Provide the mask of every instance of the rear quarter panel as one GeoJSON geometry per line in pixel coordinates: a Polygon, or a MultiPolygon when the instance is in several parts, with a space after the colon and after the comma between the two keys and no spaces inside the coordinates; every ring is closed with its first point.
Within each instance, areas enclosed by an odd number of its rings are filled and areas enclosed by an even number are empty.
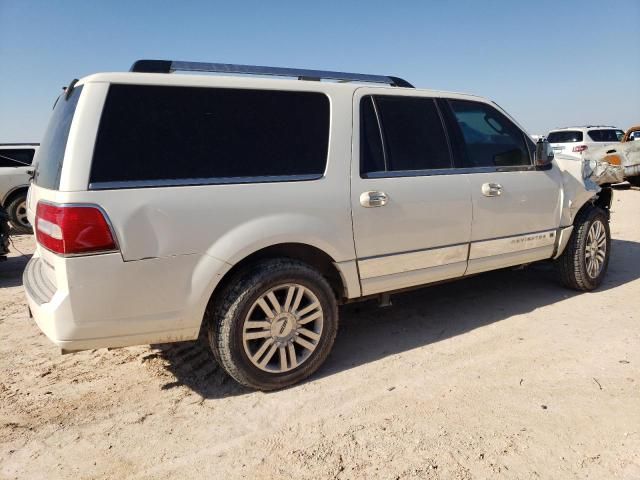
{"type": "MultiPolygon", "coordinates": [[[[280,243],[303,243],[317,247],[332,257],[335,262],[355,262],[349,191],[351,147],[351,90],[327,87],[331,107],[330,136],[327,166],[322,178],[310,181],[186,186],[105,190],[88,190],[90,166],[101,111],[108,88],[107,83],[86,83],[71,126],[62,172],[59,192],[35,186],[32,190],[29,205],[32,222],[39,199],[58,203],[85,203],[99,205],[109,216],[121,253],[64,259],[39,246],[37,252],[49,265],[48,273],[58,286],[70,289],[74,316],[80,332],[87,325],[87,332],[98,332],[96,325],[104,321],[107,329],[100,335],[141,334],[156,329],[180,328],[196,335],[207,303],[216,285],[231,266],[257,250],[280,243]]],[[[246,82],[248,86],[255,88],[255,82],[246,82]]]]}

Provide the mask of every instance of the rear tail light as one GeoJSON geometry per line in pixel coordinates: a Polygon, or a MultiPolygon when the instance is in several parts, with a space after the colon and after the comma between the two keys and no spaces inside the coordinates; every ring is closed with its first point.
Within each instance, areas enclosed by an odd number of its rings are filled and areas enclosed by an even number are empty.
{"type": "Polygon", "coordinates": [[[587,150],[588,146],[586,145],[578,145],[580,146],[575,146],[572,151],[578,153],[578,152],[582,152],[586,150],[587,150]]]}
{"type": "Polygon", "coordinates": [[[116,243],[110,227],[102,210],[94,206],[60,205],[39,202],[37,206],[35,223],[36,237],[39,244],[55,253],[64,255],[73,254],[81,254],[111,251],[116,249],[116,243]]]}

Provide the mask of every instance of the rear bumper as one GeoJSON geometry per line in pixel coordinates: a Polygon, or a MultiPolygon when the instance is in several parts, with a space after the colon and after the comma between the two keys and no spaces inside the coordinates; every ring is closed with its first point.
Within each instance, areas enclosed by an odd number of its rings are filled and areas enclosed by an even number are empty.
{"type": "Polygon", "coordinates": [[[61,291],[56,293],[56,288],[43,272],[44,262],[41,258],[34,256],[28,263],[23,274],[23,283],[29,309],[34,320],[45,335],[54,343],[62,348],[68,348],[70,342],[63,339],[73,333],[72,322],[63,320],[72,318],[70,303],[67,295],[61,291]]]}
{"type": "MultiPolygon", "coordinates": [[[[29,262],[23,274],[24,288],[29,308],[37,325],[50,340],[63,350],[70,351],[191,340],[197,338],[207,300],[206,295],[210,295],[209,285],[201,285],[197,289],[193,281],[194,270],[202,258],[196,255],[124,263],[119,253],[87,257],[53,259],[54,267],[36,254],[29,262]]],[[[209,268],[211,259],[204,260],[209,268]]]]}

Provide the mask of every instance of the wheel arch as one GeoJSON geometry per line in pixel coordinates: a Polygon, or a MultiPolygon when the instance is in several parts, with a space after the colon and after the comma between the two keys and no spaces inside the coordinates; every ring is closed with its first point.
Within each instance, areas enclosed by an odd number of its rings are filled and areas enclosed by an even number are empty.
{"type": "Polygon", "coordinates": [[[342,273],[334,260],[330,255],[319,248],[308,244],[295,242],[275,244],[258,249],[247,255],[241,260],[235,263],[222,277],[212,292],[212,297],[226,286],[237,275],[245,271],[256,263],[267,259],[278,258],[288,258],[301,261],[318,270],[327,280],[331,286],[338,300],[347,296],[347,285],[342,273]]]}
{"type": "MultiPolygon", "coordinates": [[[[335,294],[339,303],[342,299],[360,295],[360,285],[357,279],[357,292],[353,291],[355,287],[349,276],[357,275],[355,267],[355,261],[346,263],[353,263],[353,272],[349,271],[348,267],[341,266],[327,253],[315,246],[304,243],[293,242],[279,243],[256,249],[237,262],[232,265],[217,278],[212,280],[208,289],[204,293],[200,300],[196,300],[197,305],[192,313],[195,317],[191,317],[195,321],[200,322],[200,331],[205,325],[206,312],[228,285],[258,262],[268,259],[277,258],[288,258],[301,261],[318,270],[327,280],[335,294]]],[[[214,260],[207,255],[207,263],[214,260]]],[[[209,271],[209,267],[203,265],[203,269],[209,271]]]]}
{"type": "Polygon", "coordinates": [[[5,209],[9,203],[18,196],[24,193],[28,192],[29,185],[19,185],[9,190],[2,200],[1,204],[5,209]]]}
{"type": "Polygon", "coordinates": [[[575,224],[576,219],[579,218],[584,211],[590,208],[597,207],[605,211],[608,219],[610,215],[610,209],[613,198],[613,191],[611,187],[603,187],[597,194],[587,199],[581,207],[577,211],[573,217],[572,224],[575,224]]]}

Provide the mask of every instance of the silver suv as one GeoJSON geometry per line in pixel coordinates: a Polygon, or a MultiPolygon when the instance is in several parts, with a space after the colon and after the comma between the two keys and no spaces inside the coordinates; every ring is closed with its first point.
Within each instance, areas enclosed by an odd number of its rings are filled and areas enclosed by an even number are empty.
{"type": "Polygon", "coordinates": [[[29,308],[42,331],[64,351],[190,340],[205,332],[215,357],[231,376],[244,385],[267,390],[294,384],[316,371],[328,356],[338,329],[339,305],[350,301],[387,296],[394,291],[542,260],[554,260],[561,282],[572,288],[591,291],[603,281],[610,254],[609,213],[611,189],[586,189],[579,164],[553,156],[545,142],[534,143],[526,132],[496,104],[477,96],[417,89],[398,77],[333,72],[169,61],[138,61],[127,73],[101,73],[73,82],[59,99],[37,156],[37,167],[29,201],[29,217],[35,226],[38,247],[25,272],[24,282],[29,308]],[[226,75],[170,74],[176,70],[222,72],[226,75]]]}
{"type": "Polygon", "coordinates": [[[0,144],[0,206],[7,211],[12,227],[18,233],[31,233],[32,229],[27,217],[26,202],[30,179],[33,173],[32,161],[39,144],[15,144],[0,144]]]}

